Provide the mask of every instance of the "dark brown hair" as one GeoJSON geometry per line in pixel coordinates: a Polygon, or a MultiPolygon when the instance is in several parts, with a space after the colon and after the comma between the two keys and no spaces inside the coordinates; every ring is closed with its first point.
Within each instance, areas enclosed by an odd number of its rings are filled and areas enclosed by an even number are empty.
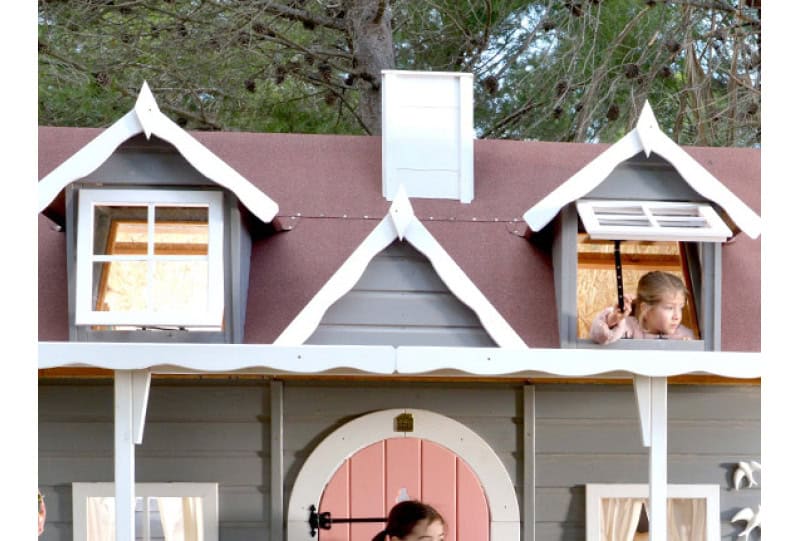
{"type": "Polygon", "coordinates": [[[401,539],[408,535],[421,520],[428,524],[438,521],[445,525],[445,521],[439,512],[431,506],[415,500],[408,500],[396,504],[391,510],[387,519],[386,528],[375,536],[371,541],[384,541],[387,536],[395,536],[401,539]]]}

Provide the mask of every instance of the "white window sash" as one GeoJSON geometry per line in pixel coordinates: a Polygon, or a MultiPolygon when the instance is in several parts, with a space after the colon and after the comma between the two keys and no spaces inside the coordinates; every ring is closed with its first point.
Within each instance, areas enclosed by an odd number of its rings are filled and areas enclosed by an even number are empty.
{"type": "MultiPolygon", "coordinates": [[[[135,483],[135,497],[140,498],[162,498],[166,497],[177,498],[195,497],[200,498],[201,506],[196,512],[196,516],[202,519],[202,530],[195,533],[197,541],[218,541],[219,537],[218,528],[219,523],[218,508],[218,483],[188,483],[176,482],[174,483],[135,483]]],[[[88,509],[90,498],[109,498],[113,502],[114,494],[114,482],[83,483],[72,483],[73,519],[73,540],[78,541],[87,541],[90,526],[88,522],[88,509]]],[[[101,533],[109,528],[98,530],[99,525],[94,524],[95,533],[101,533]]],[[[113,520],[113,503],[109,509],[113,520]]],[[[113,521],[110,530],[113,539],[113,521]]]]}
{"type": "MultiPolygon", "coordinates": [[[[106,189],[105,189],[82,189],[79,193],[79,210],[76,255],[76,325],[176,326],[183,327],[219,327],[222,321],[224,306],[223,214],[222,193],[211,191],[106,189]],[[190,261],[206,260],[208,264],[206,292],[207,303],[206,310],[196,311],[155,311],[151,310],[106,312],[95,310],[92,304],[92,289],[93,267],[94,263],[134,261],[148,262],[151,275],[156,262],[190,261]],[[208,208],[208,256],[154,256],[153,236],[155,224],[152,214],[154,205],[161,206],[171,205],[180,207],[202,206],[208,208]],[[139,256],[121,255],[93,255],[94,229],[94,207],[99,205],[120,206],[148,206],[148,249],[146,255],[139,256]]],[[[152,275],[148,281],[148,289],[152,287],[152,275]]]]}
{"type": "MultiPolygon", "coordinates": [[[[603,499],[625,498],[645,500],[645,506],[649,497],[649,486],[645,484],[586,484],[586,541],[604,541],[601,528],[602,504],[603,499]]],[[[715,541],[720,539],[720,517],[719,498],[720,486],[713,484],[668,484],[667,489],[667,499],[692,499],[705,501],[705,525],[704,540],[709,541],[715,541]]]]}
{"type": "Polygon", "coordinates": [[[594,239],[617,240],[688,241],[701,242],[725,242],[733,233],[712,207],[707,203],[627,200],[605,200],[583,199],[576,202],[578,212],[588,235],[594,239]],[[637,208],[642,212],[634,214],[630,211],[637,208]],[[618,222],[612,224],[602,222],[618,222]]]}

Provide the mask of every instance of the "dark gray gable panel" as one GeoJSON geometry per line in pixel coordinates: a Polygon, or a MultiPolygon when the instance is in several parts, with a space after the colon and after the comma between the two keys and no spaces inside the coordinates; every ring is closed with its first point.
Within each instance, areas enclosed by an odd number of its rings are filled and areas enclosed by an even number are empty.
{"type": "Polygon", "coordinates": [[[491,347],[496,345],[483,328],[475,313],[450,292],[428,260],[408,243],[396,241],[372,260],[353,289],[328,308],[318,327],[306,343],[311,344],[392,345],[462,346],[491,347]]]}
{"type": "Polygon", "coordinates": [[[587,198],[626,199],[674,201],[706,201],[706,199],[697,193],[680,175],[671,164],[653,152],[648,159],[644,153],[640,153],[617,166],[604,181],[586,195],[587,198]]]}

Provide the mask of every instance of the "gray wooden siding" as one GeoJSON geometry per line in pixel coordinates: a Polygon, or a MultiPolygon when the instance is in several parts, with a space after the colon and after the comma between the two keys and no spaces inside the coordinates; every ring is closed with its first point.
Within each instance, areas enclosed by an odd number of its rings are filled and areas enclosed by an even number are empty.
{"type": "MultiPolygon", "coordinates": [[[[190,481],[219,483],[221,541],[269,540],[270,480],[270,382],[261,380],[211,381],[156,380],[152,385],[143,445],[136,447],[136,477],[139,482],[190,481]]],[[[534,397],[536,541],[584,541],[585,483],[616,482],[647,483],[647,450],[640,445],[635,401],[631,385],[536,384],[534,397]]],[[[453,418],[473,430],[495,450],[516,488],[521,510],[524,481],[523,386],[517,383],[413,382],[306,382],[291,380],[284,382],[284,505],[303,463],[316,446],[335,429],[363,414],[388,408],[409,407],[429,410],[453,418]]],[[[732,490],[731,471],[739,460],[760,460],[760,387],[747,386],[702,387],[672,385],[669,389],[669,483],[715,483],[721,485],[722,534],[731,540],[742,526],[727,523],[738,509],[760,503],[759,488],[732,490]]],[[[39,386],[39,481],[48,503],[48,523],[42,541],[71,541],[71,482],[113,481],[113,387],[110,382],[84,383],[48,382],[39,386]]]]}
{"type": "MultiPolygon", "coordinates": [[[[136,482],[219,482],[220,541],[268,540],[269,512],[269,386],[263,382],[232,385],[213,382],[209,383],[174,384],[154,383],[151,389],[146,426],[142,445],[136,447],[136,482]]],[[[113,481],[113,386],[109,383],[81,385],[44,384],[39,387],[39,483],[46,496],[48,509],[47,526],[41,541],[72,540],[72,515],[71,482],[113,481]]]]}
{"type": "Polygon", "coordinates": [[[673,165],[654,153],[648,158],[641,152],[635,156],[618,165],[603,182],[587,194],[586,198],[632,199],[649,200],[676,200],[703,201],[708,200],[699,194],[690,186],[686,182],[675,169],[673,165]]]}
{"type": "MultiPolygon", "coordinates": [[[[648,450],[641,446],[634,394],[630,386],[554,385],[536,385],[536,540],[581,541],[585,540],[585,483],[648,483],[648,450]]],[[[668,390],[668,483],[703,483],[720,485],[721,534],[723,538],[734,538],[744,524],[731,525],[728,520],[742,507],[760,504],[760,490],[756,488],[733,491],[731,476],[736,463],[743,460],[760,460],[760,387],[705,387],[672,385],[668,390]]]]}
{"type": "Polygon", "coordinates": [[[491,347],[496,345],[483,328],[475,313],[450,292],[425,256],[408,243],[396,241],[372,260],[355,286],[328,309],[319,326],[306,343],[315,344],[469,346],[491,347]]]}

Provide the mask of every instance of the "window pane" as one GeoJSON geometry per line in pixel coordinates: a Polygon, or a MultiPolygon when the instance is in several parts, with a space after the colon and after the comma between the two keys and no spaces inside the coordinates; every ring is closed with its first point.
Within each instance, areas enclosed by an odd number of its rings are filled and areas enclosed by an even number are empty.
{"type": "Polygon", "coordinates": [[[117,261],[108,263],[93,263],[93,281],[95,285],[94,306],[96,311],[113,311],[122,312],[147,310],[146,296],[148,265],[146,261],[117,261]]]}
{"type": "Polygon", "coordinates": [[[156,206],[155,211],[155,254],[160,255],[208,255],[209,228],[208,223],[208,207],[203,206],[197,207],[176,207],[156,206]]]}
{"type": "Polygon", "coordinates": [[[95,255],[119,253],[130,254],[137,253],[146,254],[147,230],[146,226],[147,220],[147,206],[109,206],[99,205],[94,207],[94,217],[95,225],[93,251],[95,255]]]}
{"type": "Polygon", "coordinates": [[[203,311],[207,310],[208,296],[208,263],[204,261],[161,261],[156,263],[155,268],[153,304],[153,311],[191,311],[196,310],[203,311]]]}
{"type": "MultiPolygon", "coordinates": [[[[592,322],[595,316],[605,308],[617,303],[616,274],[614,266],[614,241],[592,240],[585,234],[579,234],[577,291],[578,309],[578,339],[588,339],[592,322]]],[[[622,267],[623,287],[624,293],[635,297],[638,281],[646,272],[659,270],[675,274],[688,286],[688,277],[684,275],[684,264],[679,242],[671,241],[623,241],[620,245],[622,267]]],[[[699,336],[694,309],[694,301],[690,297],[687,301],[682,324],[694,330],[696,336],[699,336]]]]}

